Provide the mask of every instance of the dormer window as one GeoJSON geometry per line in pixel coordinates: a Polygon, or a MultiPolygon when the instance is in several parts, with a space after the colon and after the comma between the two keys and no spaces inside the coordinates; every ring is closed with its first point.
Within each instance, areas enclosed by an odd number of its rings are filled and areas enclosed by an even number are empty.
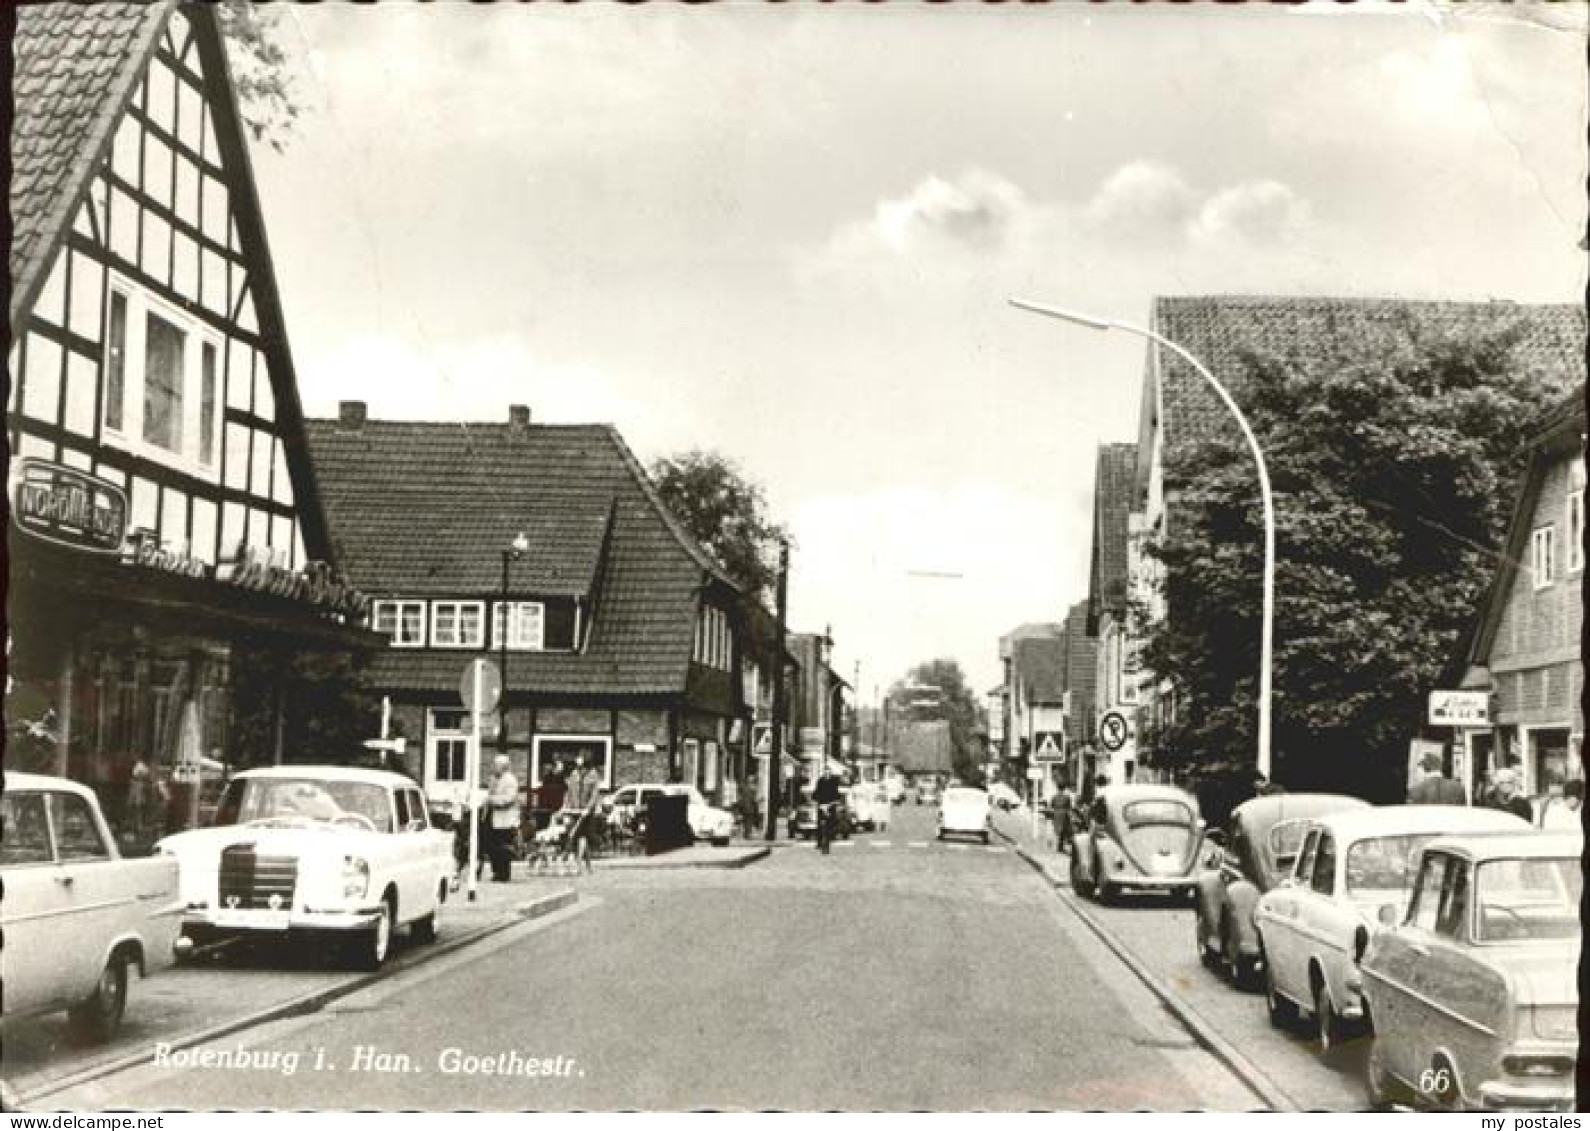
{"type": "Polygon", "coordinates": [[[1532,568],[1534,588],[1539,589],[1549,586],[1555,580],[1555,525],[1545,525],[1534,530],[1532,538],[1532,568]]]}
{"type": "Polygon", "coordinates": [[[402,648],[424,647],[425,641],[426,603],[422,601],[385,600],[374,602],[371,618],[372,631],[389,635],[393,647],[402,648]]]}
{"type": "Polygon", "coordinates": [[[431,608],[431,643],[434,648],[479,648],[484,646],[484,603],[480,601],[433,601],[431,608]]]}
{"type": "Polygon", "coordinates": [[[504,639],[509,650],[542,651],[545,647],[545,606],[539,602],[511,602],[506,605],[497,601],[493,606],[493,642],[496,647],[502,647],[504,639]],[[505,628],[505,610],[507,615],[505,628]]]}

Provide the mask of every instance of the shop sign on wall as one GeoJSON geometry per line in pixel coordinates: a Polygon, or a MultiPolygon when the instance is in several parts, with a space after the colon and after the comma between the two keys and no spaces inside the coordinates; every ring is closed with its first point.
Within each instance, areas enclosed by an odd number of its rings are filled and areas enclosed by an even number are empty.
{"type": "Polygon", "coordinates": [[[30,457],[18,461],[13,475],[12,512],[18,528],[43,539],[93,552],[115,554],[121,550],[126,535],[128,510],[127,497],[119,487],[74,468],[30,457]]]}

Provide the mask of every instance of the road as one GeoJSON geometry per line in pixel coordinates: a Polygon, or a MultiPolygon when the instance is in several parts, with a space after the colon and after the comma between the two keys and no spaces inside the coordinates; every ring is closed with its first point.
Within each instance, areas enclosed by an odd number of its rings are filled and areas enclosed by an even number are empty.
{"type": "Polygon", "coordinates": [[[51,1096],[52,1108],[692,1109],[939,1110],[946,1109],[1249,1110],[1260,1100],[1198,1043],[1008,848],[933,843],[931,810],[906,805],[887,833],[859,837],[825,857],[809,847],[783,848],[749,869],[601,873],[584,881],[579,911],[511,930],[439,960],[409,969],[308,1016],[273,1023],[51,1096]]]}

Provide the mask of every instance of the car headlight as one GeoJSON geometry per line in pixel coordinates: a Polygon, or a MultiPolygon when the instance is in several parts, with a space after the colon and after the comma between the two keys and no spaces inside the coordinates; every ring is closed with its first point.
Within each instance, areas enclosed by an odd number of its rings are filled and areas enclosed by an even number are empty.
{"type": "Polygon", "coordinates": [[[344,858],[342,873],[342,892],[345,899],[362,899],[368,891],[370,872],[368,863],[360,858],[349,856],[344,858]]]}

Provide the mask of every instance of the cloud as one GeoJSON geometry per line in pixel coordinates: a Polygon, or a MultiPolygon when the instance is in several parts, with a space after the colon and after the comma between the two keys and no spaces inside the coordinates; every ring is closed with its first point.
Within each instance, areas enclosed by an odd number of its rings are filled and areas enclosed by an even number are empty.
{"type": "Polygon", "coordinates": [[[1190,230],[1192,236],[1199,241],[1221,241],[1231,236],[1253,244],[1274,244],[1286,240],[1312,222],[1312,210],[1307,201],[1287,185],[1274,180],[1258,180],[1243,182],[1218,191],[1203,203],[1190,230]]]}
{"type": "Polygon", "coordinates": [[[1197,211],[1196,194],[1176,168],[1158,161],[1137,160],[1118,168],[1105,179],[1083,209],[1083,217],[1091,227],[1109,234],[1137,239],[1157,239],[1167,232],[1183,230],[1197,211]]]}

